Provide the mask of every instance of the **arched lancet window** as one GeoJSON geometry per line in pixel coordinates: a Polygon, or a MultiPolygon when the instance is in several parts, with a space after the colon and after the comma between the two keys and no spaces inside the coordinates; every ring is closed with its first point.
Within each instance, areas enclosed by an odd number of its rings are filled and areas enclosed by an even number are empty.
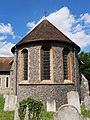
{"type": "Polygon", "coordinates": [[[23,80],[28,80],[28,50],[26,49],[25,48],[22,52],[22,75],[23,73],[22,77],[23,75],[23,80]]]}
{"type": "Polygon", "coordinates": [[[71,53],[69,49],[68,48],[64,48],[63,53],[63,64],[64,76],[64,80],[71,80],[72,78],[72,66],[71,53]]]}
{"type": "Polygon", "coordinates": [[[44,45],[41,49],[41,57],[42,71],[42,80],[50,80],[50,47],[45,47],[44,45]]]}

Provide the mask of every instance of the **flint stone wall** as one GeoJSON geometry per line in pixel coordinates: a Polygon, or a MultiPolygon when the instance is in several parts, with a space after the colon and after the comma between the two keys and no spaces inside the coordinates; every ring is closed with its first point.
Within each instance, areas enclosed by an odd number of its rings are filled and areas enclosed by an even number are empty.
{"type": "Polygon", "coordinates": [[[69,92],[71,90],[75,90],[75,86],[73,85],[19,85],[18,88],[18,92],[19,90],[18,95],[18,101],[21,101],[23,99],[29,97],[27,96],[32,96],[36,99],[38,99],[44,101],[45,106],[46,104],[48,99],[54,99],[56,103],[57,108],[58,107],[64,104],[65,103],[67,103],[67,92],[69,92]]]}
{"type": "Polygon", "coordinates": [[[63,80],[63,62],[63,56],[62,58],[63,52],[63,48],[68,47],[71,49],[72,53],[72,66],[74,66],[74,59],[73,50],[72,46],[63,45],[59,44],[54,45],[50,43],[52,47],[54,52],[53,55],[53,62],[54,66],[53,71],[54,77],[53,84],[41,84],[40,73],[40,50],[41,46],[40,45],[34,46],[27,45],[19,48],[18,51],[18,58],[17,79],[17,90],[18,102],[25,98],[29,97],[27,96],[32,96],[36,99],[40,99],[43,100],[45,105],[46,105],[47,101],[47,99],[54,99],[56,103],[56,106],[60,107],[59,106],[65,103],[67,103],[66,96],[67,96],[67,92],[78,90],[75,88],[77,87],[75,77],[76,74],[75,73],[74,67],[72,69],[72,83],[65,84],[63,80]],[[21,57],[21,52],[23,48],[27,48],[28,49],[29,59],[29,68],[28,79],[27,83],[19,83],[23,80],[20,80],[20,73],[21,65],[20,67],[21,57]]]}

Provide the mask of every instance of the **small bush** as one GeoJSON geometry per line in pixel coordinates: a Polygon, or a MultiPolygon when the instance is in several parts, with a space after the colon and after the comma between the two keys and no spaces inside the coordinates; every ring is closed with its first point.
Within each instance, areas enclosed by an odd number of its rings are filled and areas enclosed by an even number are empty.
{"type": "Polygon", "coordinates": [[[20,120],[24,120],[26,112],[27,102],[25,99],[20,102],[19,103],[19,107],[18,111],[20,119],[20,120]]]}
{"type": "Polygon", "coordinates": [[[40,120],[41,118],[41,112],[43,108],[43,105],[41,101],[36,100],[31,97],[30,96],[27,100],[25,99],[20,102],[19,103],[19,109],[18,109],[20,120],[24,120],[26,112],[26,108],[28,107],[28,114],[29,120],[40,120]]]}

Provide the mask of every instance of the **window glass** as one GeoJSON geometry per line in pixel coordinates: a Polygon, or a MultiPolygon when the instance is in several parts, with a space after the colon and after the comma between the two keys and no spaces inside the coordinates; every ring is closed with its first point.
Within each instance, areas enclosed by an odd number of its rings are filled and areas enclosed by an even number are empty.
{"type": "Polygon", "coordinates": [[[68,49],[64,49],[63,56],[63,61],[64,67],[63,65],[64,69],[64,79],[68,80],[68,56],[69,50],[68,49]]]}
{"type": "Polygon", "coordinates": [[[50,80],[50,48],[48,48],[44,47],[46,48],[42,48],[42,79],[45,80],[50,80]]]}
{"type": "Polygon", "coordinates": [[[9,87],[9,79],[10,78],[6,77],[6,87],[9,87]]]}
{"type": "Polygon", "coordinates": [[[24,71],[24,80],[28,80],[28,51],[26,50],[23,55],[24,60],[23,61],[24,63],[23,65],[24,69],[23,67],[24,71]]]}

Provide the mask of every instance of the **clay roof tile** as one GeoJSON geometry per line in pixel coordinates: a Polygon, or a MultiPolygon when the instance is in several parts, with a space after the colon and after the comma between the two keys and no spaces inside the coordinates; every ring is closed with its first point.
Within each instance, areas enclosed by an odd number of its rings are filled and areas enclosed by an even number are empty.
{"type": "MultiPolygon", "coordinates": [[[[52,40],[56,41],[55,40],[68,43],[73,44],[79,47],[78,45],[77,45],[66,36],[60,31],[51,23],[47,20],[46,19],[44,20],[39,24],[28,34],[19,42],[16,44],[16,46],[26,43],[32,42],[35,41],[44,41],[51,40],[54,41],[52,40]]],[[[15,46],[12,48],[12,53],[15,48],[15,46]]]]}
{"type": "Polygon", "coordinates": [[[11,67],[12,66],[8,63],[14,58],[12,57],[0,57],[0,72],[9,72],[11,67]]]}

